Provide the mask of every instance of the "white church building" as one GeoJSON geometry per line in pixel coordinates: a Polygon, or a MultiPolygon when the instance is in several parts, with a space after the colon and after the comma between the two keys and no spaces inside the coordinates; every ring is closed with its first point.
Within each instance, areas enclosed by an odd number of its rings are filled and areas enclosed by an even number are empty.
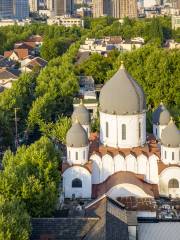
{"type": "Polygon", "coordinates": [[[162,103],[153,113],[153,134],[146,134],[146,102],[144,93],[142,89],[126,70],[123,64],[115,74],[103,87],[100,93],[99,105],[100,127],[100,133],[91,133],[89,112],[82,103],[74,111],[72,118],[73,123],[67,134],[66,140],[67,150],[67,159],[62,163],[63,181],[63,189],[65,198],[72,198],[95,199],[104,194],[114,198],[124,197],[147,198],[154,199],[163,196],[175,198],[180,197],[180,133],[168,111],[162,103]]]}

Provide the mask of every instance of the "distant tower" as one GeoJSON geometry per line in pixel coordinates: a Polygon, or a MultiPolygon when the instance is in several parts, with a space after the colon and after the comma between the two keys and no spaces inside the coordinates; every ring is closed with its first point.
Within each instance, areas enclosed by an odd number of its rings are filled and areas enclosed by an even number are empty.
{"type": "Polygon", "coordinates": [[[116,18],[125,18],[123,17],[136,18],[137,16],[137,0],[112,0],[112,16],[116,18]]]}
{"type": "Polygon", "coordinates": [[[14,17],[18,19],[25,19],[29,17],[29,1],[27,0],[14,0],[14,17]]]}
{"type": "Polygon", "coordinates": [[[73,13],[74,7],[74,0],[54,0],[54,4],[55,14],[56,16],[67,15],[71,15],[73,13]]]}
{"type": "Polygon", "coordinates": [[[96,18],[103,16],[111,15],[112,14],[111,11],[111,1],[107,0],[93,0],[93,17],[96,18]]]}
{"type": "Polygon", "coordinates": [[[0,0],[0,18],[5,19],[9,18],[13,18],[13,0],[0,0]]]}
{"type": "Polygon", "coordinates": [[[88,137],[90,136],[90,116],[89,112],[85,106],[84,105],[81,99],[80,105],[77,107],[75,109],[72,115],[72,121],[75,122],[77,118],[79,122],[80,123],[87,133],[88,137]]]}
{"type": "Polygon", "coordinates": [[[161,135],[162,131],[168,124],[170,120],[170,114],[169,112],[166,108],[162,102],[161,102],[157,109],[153,112],[153,134],[156,138],[157,140],[161,139],[161,135]]]}

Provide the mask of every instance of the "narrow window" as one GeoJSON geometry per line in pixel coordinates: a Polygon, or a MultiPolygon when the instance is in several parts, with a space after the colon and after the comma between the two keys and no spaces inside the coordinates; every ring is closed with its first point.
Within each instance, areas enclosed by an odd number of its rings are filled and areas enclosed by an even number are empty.
{"type": "Polygon", "coordinates": [[[165,160],[167,157],[166,150],[164,152],[165,156],[165,160]]]}
{"type": "Polygon", "coordinates": [[[71,152],[69,150],[69,160],[71,157],[71,152]]]}
{"type": "Polygon", "coordinates": [[[78,160],[78,152],[76,152],[76,160],[78,160]]]}
{"type": "Polygon", "coordinates": [[[172,160],[174,160],[174,152],[172,152],[172,160]]]}
{"type": "Polygon", "coordinates": [[[157,127],[156,129],[156,137],[157,135],[157,127]]]}
{"type": "Polygon", "coordinates": [[[108,122],[106,122],[106,136],[108,139],[109,135],[109,129],[108,122]]]}
{"type": "Polygon", "coordinates": [[[126,140],[126,125],[124,124],[122,124],[122,140],[126,140]]]}
{"type": "Polygon", "coordinates": [[[83,151],[83,158],[85,161],[85,151],[83,151]]]}
{"type": "Polygon", "coordinates": [[[87,127],[87,136],[89,134],[88,129],[87,127]]]}
{"type": "Polygon", "coordinates": [[[139,122],[139,138],[141,138],[141,122],[139,122]]]}

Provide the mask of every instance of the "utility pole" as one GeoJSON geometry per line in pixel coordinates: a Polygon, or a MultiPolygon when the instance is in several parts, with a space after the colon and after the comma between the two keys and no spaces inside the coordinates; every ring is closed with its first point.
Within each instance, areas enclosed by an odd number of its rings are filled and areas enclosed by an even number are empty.
{"type": "Polygon", "coordinates": [[[18,123],[17,114],[17,110],[21,109],[19,108],[14,108],[15,120],[15,146],[16,150],[19,144],[18,135],[18,123]]]}

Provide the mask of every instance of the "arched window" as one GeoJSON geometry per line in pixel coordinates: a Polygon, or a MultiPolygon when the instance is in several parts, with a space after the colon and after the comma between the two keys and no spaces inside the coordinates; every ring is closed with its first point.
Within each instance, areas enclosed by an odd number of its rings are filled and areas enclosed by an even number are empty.
{"type": "Polygon", "coordinates": [[[172,152],[172,160],[174,160],[174,152],[172,152]]]}
{"type": "Polygon", "coordinates": [[[85,161],[85,151],[83,151],[83,158],[85,161]]]}
{"type": "Polygon", "coordinates": [[[76,152],[76,160],[78,160],[78,152],[76,152]]]}
{"type": "Polygon", "coordinates": [[[167,154],[165,149],[164,153],[165,159],[167,158],[167,154]]]}
{"type": "Polygon", "coordinates": [[[122,124],[122,140],[126,140],[126,125],[124,124],[122,124]]]}
{"type": "Polygon", "coordinates": [[[72,180],[72,188],[82,188],[82,181],[80,179],[76,178],[72,180]]]}
{"type": "Polygon", "coordinates": [[[106,122],[106,136],[108,139],[109,135],[109,129],[108,122],[106,122]]]}
{"type": "Polygon", "coordinates": [[[157,135],[157,127],[156,129],[156,137],[157,135]]]}
{"type": "Polygon", "coordinates": [[[168,188],[179,188],[179,183],[177,179],[170,179],[168,184],[168,188]]]}

